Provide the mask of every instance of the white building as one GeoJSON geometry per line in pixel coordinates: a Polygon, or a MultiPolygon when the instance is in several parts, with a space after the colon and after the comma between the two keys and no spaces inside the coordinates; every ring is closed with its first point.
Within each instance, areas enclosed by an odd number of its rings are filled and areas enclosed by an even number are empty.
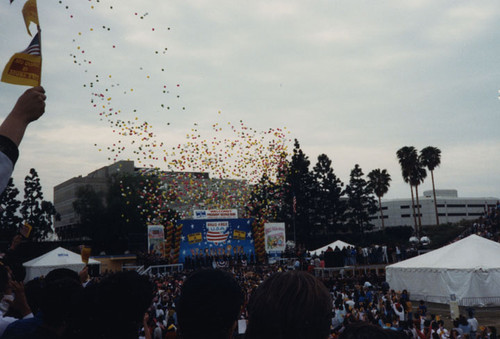
{"type": "MultiPolygon", "coordinates": [[[[477,198],[465,197],[458,197],[457,190],[453,189],[447,190],[436,190],[436,197],[439,220],[439,224],[455,223],[464,219],[469,220],[476,219],[483,215],[488,208],[496,207],[499,199],[494,197],[481,197],[477,198]]],[[[414,227],[414,223],[411,198],[406,199],[394,199],[382,201],[382,209],[385,227],[404,226],[409,226],[414,227]]],[[[421,222],[423,226],[432,225],[436,225],[436,221],[433,192],[431,191],[424,191],[424,196],[419,196],[421,222]]],[[[380,211],[379,211],[371,217],[371,221],[374,225],[374,229],[380,229],[382,225],[380,217],[380,211]]],[[[418,214],[416,198],[415,200],[415,214],[418,214]]]]}

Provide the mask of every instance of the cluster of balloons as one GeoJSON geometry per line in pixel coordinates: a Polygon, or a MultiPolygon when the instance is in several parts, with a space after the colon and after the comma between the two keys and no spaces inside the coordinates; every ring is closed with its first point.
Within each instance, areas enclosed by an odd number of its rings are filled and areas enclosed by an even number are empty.
{"type": "MultiPolygon", "coordinates": [[[[101,14],[92,18],[103,20],[117,10],[103,1],[88,0],[88,13],[74,13],[68,4],[58,1],[70,14],[70,20],[83,20],[86,29],[79,29],[73,40],[72,62],[87,74],[83,86],[89,92],[91,108],[99,121],[107,125],[114,138],[107,144],[93,144],[98,151],[104,153],[109,161],[132,160],[145,169],[140,173],[145,178],[138,192],[132,192],[131,188],[124,184],[120,187],[122,195],[125,199],[139,193],[141,203],[129,207],[140,209],[145,219],[152,222],[161,220],[167,208],[179,211],[181,219],[189,217],[194,209],[221,209],[236,208],[243,212],[255,209],[250,200],[252,193],[259,194],[259,180],[264,176],[277,183],[281,181],[283,164],[288,154],[288,146],[291,142],[286,127],[259,131],[244,124],[242,120],[236,123],[224,120],[220,110],[207,126],[195,122],[183,142],[162,135],[175,135],[166,129],[173,130],[168,114],[183,114],[187,119],[186,108],[181,99],[182,86],[179,81],[166,81],[166,64],[157,57],[167,57],[168,47],[152,48],[141,46],[141,54],[155,60],[143,59],[137,63],[124,53],[126,41],[120,40],[112,41],[111,36],[116,30],[106,21],[100,25],[90,24],[96,20],[85,21],[84,15],[91,15],[97,11],[101,14]],[[109,71],[102,71],[105,63],[115,60],[122,62],[127,59],[127,67],[135,72],[137,77],[124,74],[113,74],[111,66],[109,71]],[[154,97],[157,102],[141,102],[140,91],[158,94],[154,97]],[[151,114],[164,111],[164,120],[153,126],[158,117],[151,114]],[[155,107],[155,112],[151,112],[151,107],[155,107]],[[95,45],[101,50],[97,53],[95,45]],[[99,53],[105,57],[98,58],[99,53]]],[[[258,247],[263,246],[262,223],[275,218],[277,201],[266,201],[267,208],[260,209],[260,217],[254,233],[259,240],[258,247]]],[[[148,25],[149,12],[136,10],[129,13],[129,19],[137,19],[137,26],[142,29],[148,25]]],[[[170,225],[166,232],[167,240],[176,245],[179,230],[170,225]]],[[[161,34],[168,34],[170,27],[150,27],[147,34],[154,34],[155,40],[161,34]]],[[[115,7],[126,6],[115,2],[115,7]]]]}

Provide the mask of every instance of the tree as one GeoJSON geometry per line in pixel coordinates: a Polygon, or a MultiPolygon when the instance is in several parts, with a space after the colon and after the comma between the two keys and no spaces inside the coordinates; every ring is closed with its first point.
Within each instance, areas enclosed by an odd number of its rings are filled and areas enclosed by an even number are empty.
{"type": "Polygon", "coordinates": [[[33,239],[42,240],[46,238],[48,234],[53,232],[52,226],[54,218],[59,219],[60,217],[56,211],[52,203],[43,199],[42,189],[38,175],[35,169],[32,168],[29,175],[25,177],[24,186],[24,199],[21,205],[20,212],[25,222],[32,226],[32,233],[33,239]]]}
{"type": "Polygon", "coordinates": [[[381,203],[381,197],[385,195],[389,190],[391,178],[389,173],[384,169],[382,170],[378,169],[374,169],[367,175],[369,184],[373,190],[373,191],[378,198],[379,207],[382,223],[382,229],[385,230],[385,226],[383,213],[381,203]]]}
{"type": "Polygon", "coordinates": [[[373,225],[370,222],[370,216],[377,211],[375,200],[372,195],[373,191],[366,180],[363,177],[364,173],[357,163],[351,171],[349,184],[346,187],[346,194],[348,199],[347,203],[348,207],[347,215],[349,224],[354,231],[358,231],[362,233],[366,230],[371,229],[373,225]]]}
{"type": "Polygon", "coordinates": [[[325,153],[318,156],[318,163],[313,167],[314,187],[313,199],[315,214],[322,232],[320,233],[327,233],[328,229],[335,231],[344,223],[345,202],[340,199],[344,195],[343,188],[343,184],[334,173],[332,167],[332,162],[325,153]]]}
{"type": "Polygon", "coordinates": [[[412,197],[412,207],[414,216],[415,226],[415,230],[418,236],[419,231],[418,227],[422,227],[421,222],[420,206],[418,192],[418,186],[423,182],[427,175],[427,173],[421,162],[416,149],[412,146],[405,146],[397,151],[397,155],[402,171],[402,175],[405,182],[410,184],[410,186],[412,197]],[[413,192],[413,187],[415,187],[415,192],[417,203],[418,215],[415,214],[415,206],[413,192]],[[417,225],[417,216],[418,218],[418,226],[417,225]]]}
{"type": "Polygon", "coordinates": [[[22,220],[17,213],[21,203],[17,198],[19,191],[15,186],[12,178],[10,178],[7,186],[3,193],[0,196],[0,239],[12,239],[15,235],[17,231],[22,220]]]}
{"type": "Polygon", "coordinates": [[[83,238],[98,239],[100,238],[99,233],[104,231],[107,226],[107,217],[105,211],[105,201],[102,192],[98,193],[89,184],[78,188],[76,195],[77,199],[73,203],[73,208],[75,212],[79,217],[79,225],[78,236],[83,238]]]}
{"type": "Polygon", "coordinates": [[[293,154],[291,160],[288,165],[283,168],[285,175],[283,193],[283,207],[281,211],[281,216],[284,220],[288,220],[287,225],[291,224],[293,229],[294,239],[303,243],[308,242],[311,237],[310,219],[312,215],[312,211],[311,194],[313,182],[313,177],[309,169],[310,162],[307,157],[300,148],[299,140],[295,140],[293,154]]]}
{"type": "Polygon", "coordinates": [[[434,201],[436,220],[436,225],[439,225],[439,217],[438,213],[436,196],[434,178],[433,173],[434,169],[440,165],[441,161],[441,150],[436,147],[428,146],[421,150],[420,154],[420,158],[422,165],[426,167],[431,173],[432,184],[434,201]]]}
{"type": "Polygon", "coordinates": [[[415,211],[415,201],[413,191],[413,187],[410,178],[411,172],[415,162],[418,160],[418,155],[416,149],[412,146],[404,146],[397,151],[396,154],[401,167],[403,180],[410,185],[411,194],[412,202],[412,207],[415,233],[418,233],[418,226],[415,211]]]}
{"type": "Polygon", "coordinates": [[[421,218],[420,204],[419,199],[418,186],[422,184],[427,175],[427,173],[425,169],[421,163],[419,158],[417,158],[417,160],[414,164],[413,168],[411,168],[410,177],[410,182],[415,188],[416,202],[417,200],[418,221],[420,229],[420,232],[422,227],[421,218]]]}
{"type": "Polygon", "coordinates": [[[254,217],[259,222],[263,223],[277,220],[277,214],[279,205],[280,195],[279,188],[277,184],[271,181],[265,173],[258,183],[253,186],[249,201],[246,207],[246,211],[250,217],[254,217]]]}

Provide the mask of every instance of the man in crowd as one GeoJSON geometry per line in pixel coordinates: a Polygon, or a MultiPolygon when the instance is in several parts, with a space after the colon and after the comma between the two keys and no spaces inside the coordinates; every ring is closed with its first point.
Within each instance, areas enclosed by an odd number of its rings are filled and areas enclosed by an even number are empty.
{"type": "Polygon", "coordinates": [[[180,334],[181,332],[183,339],[227,339],[231,338],[236,326],[239,314],[244,301],[244,295],[242,290],[232,275],[225,271],[209,269],[198,271],[186,279],[185,283],[183,284],[180,298],[177,309],[180,334]]]}

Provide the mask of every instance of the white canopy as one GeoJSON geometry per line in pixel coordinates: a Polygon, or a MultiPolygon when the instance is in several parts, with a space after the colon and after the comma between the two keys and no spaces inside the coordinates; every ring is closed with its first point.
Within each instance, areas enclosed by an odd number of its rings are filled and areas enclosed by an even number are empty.
{"type": "MultiPolygon", "coordinates": [[[[47,275],[51,271],[58,268],[67,268],[77,272],[81,271],[85,265],[82,261],[81,255],[70,251],[60,247],[59,247],[41,256],[24,263],[22,264],[26,269],[26,282],[34,278],[47,275]]],[[[100,262],[93,259],[89,259],[89,264],[100,264],[100,262]]]]}
{"type": "Polygon", "coordinates": [[[453,294],[460,306],[500,306],[500,247],[500,243],[489,240],[476,235],[472,235],[459,241],[427,253],[386,267],[386,279],[392,289],[400,291],[404,289],[410,292],[410,297],[414,300],[424,300],[439,303],[449,303],[453,294]]]}
{"type": "Polygon", "coordinates": [[[341,250],[346,247],[353,247],[353,245],[347,243],[340,240],[337,240],[327,245],[310,252],[310,253],[313,257],[315,255],[319,255],[323,252],[325,252],[330,246],[334,251],[337,246],[341,250]]]}

